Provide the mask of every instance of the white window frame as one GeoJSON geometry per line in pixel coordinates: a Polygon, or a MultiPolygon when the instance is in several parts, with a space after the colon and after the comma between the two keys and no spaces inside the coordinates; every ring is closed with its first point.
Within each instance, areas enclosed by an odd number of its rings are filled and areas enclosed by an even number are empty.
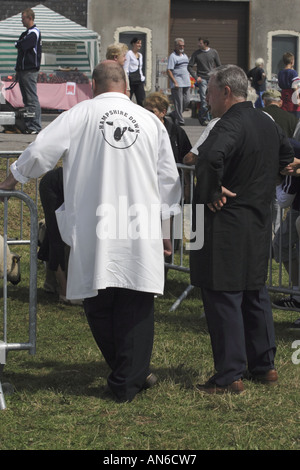
{"type": "Polygon", "coordinates": [[[274,31],[270,31],[268,32],[267,41],[267,65],[266,70],[267,74],[267,78],[270,79],[272,74],[272,41],[274,36],[287,36],[296,37],[298,40],[297,62],[300,66],[300,33],[296,31],[290,30],[278,30],[274,31]]]}

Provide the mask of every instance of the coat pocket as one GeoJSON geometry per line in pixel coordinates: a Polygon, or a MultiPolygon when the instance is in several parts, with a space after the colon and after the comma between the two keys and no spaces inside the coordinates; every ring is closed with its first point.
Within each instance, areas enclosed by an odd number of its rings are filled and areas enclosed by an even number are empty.
{"type": "Polygon", "coordinates": [[[73,235],[74,227],[73,218],[72,216],[68,214],[68,217],[65,208],[65,204],[63,203],[55,212],[58,226],[61,236],[62,240],[68,245],[71,247],[73,244],[73,235]]]}

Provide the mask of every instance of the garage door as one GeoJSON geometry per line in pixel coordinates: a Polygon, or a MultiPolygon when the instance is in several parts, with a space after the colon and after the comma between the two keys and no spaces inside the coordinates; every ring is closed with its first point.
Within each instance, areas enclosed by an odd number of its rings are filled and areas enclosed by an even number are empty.
{"type": "Polygon", "coordinates": [[[173,49],[174,38],[183,37],[185,41],[185,51],[189,57],[198,47],[198,40],[199,36],[208,38],[210,42],[210,47],[217,49],[222,64],[227,64],[229,63],[238,65],[248,71],[248,42],[249,20],[249,2],[221,2],[189,1],[171,0],[171,7],[170,32],[170,53],[173,49]]]}

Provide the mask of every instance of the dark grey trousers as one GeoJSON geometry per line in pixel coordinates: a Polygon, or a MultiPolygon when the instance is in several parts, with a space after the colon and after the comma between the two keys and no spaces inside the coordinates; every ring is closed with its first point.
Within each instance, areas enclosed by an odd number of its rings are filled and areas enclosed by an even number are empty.
{"type": "Polygon", "coordinates": [[[252,375],[258,375],[274,368],[274,359],[276,351],[274,325],[269,295],[266,286],[259,290],[247,291],[225,292],[202,289],[203,303],[212,345],[216,373],[212,379],[217,385],[227,385],[242,377],[247,368],[252,375]]]}

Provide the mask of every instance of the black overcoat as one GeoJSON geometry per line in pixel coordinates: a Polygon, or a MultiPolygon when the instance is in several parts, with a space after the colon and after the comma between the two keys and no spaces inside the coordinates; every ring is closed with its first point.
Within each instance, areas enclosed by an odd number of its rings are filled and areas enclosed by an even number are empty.
{"type": "Polygon", "coordinates": [[[201,250],[191,250],[190,257],[191,281],[192,285],[214,290],[227,291],[256,290],[264,286],[267,276],[268,260],[270,249],[271,225],[271,203],[275,193],[276,180],[281,169],[294,160],[294,155],[292,147],[281,129],[267,114],[254,108],[251,102],[242,102],[234,105],[224,114],[211,131],[207,139],[198,149],[199,154],[196,165],[196,174],[197,180],[194,197],[194,204],[205,204],[204,213],[204,244],[201,250]],[[221,211],[211,212],[206,204],[215,200],[220,191],[221,184],[238,195],[234,198],[230,198],[221,211]]]}

